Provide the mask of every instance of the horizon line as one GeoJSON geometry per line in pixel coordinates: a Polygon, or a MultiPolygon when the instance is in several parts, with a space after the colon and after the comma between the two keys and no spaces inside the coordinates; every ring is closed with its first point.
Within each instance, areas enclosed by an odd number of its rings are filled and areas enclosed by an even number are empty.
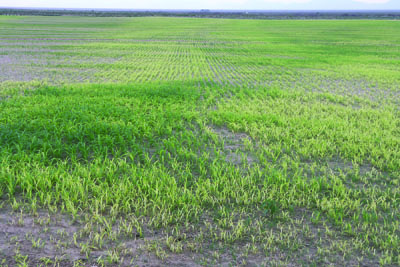
{"type": "Polygon", "coordinates": [[[313,12],[349,12],[372,11],[377,11],[381,12],[385,11],[396,12],[400,12],[400,9],[211,9],[207,8],[191,9],[157,9],[151,8],[147,9],[139,8],[140,9],[132,8],[86,8],[64,7],[16,7],[0,6],[0,9],[31,9],[62,10],[84,10],[115,11],[141,11],[139,12],[148,11],[203,11],[216,12],[220,11],[243,12],[261,12],[259,11],[268,12],[294,12],[299,11],[306,12],[304,11],[313,12]]]}

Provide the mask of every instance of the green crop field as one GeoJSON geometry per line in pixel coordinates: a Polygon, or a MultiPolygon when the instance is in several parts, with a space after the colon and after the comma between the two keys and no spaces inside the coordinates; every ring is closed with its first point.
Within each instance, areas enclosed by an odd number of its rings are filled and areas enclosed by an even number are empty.
{"type": "Polygon", "coordinates": [[[165,18],[17,17],[0,17],[0,266],[110,266],[215,265],[284,266],[289,265],[400,266],[400,21],[344,20],[246,20],[165,18]]]}

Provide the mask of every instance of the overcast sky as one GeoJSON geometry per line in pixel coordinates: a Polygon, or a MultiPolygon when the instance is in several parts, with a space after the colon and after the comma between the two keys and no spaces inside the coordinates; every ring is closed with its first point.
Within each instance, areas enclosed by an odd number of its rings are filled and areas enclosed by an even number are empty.
{"type": "Polygon", "coordinates": [[[261,10],[282,9],[304,9],[308,10],[313,9],[321,10],[328,9],[332,10],[345,9],[373,9],[400,10],[400,0],[55,0],[0,0],[0,7],[43,7],[66,8],[105,8],[128,9],[243,9],[252,10],[257,9],[261,10]]]}

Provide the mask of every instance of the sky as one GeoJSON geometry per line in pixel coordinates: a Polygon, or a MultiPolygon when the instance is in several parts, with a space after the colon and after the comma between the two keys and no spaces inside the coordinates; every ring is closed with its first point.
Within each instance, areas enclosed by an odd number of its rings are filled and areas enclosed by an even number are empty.
{"type": "Polygon", "coordinates": [[[400,10],[400,0],[55,0],[0,0],[0,7],[33,7],[38,8],[42,7],[53,8],[103,8],[126,9],[223,9],[232,10],[236,9],[247,10],[340,10],[351,10],[355,9],[364,10],[375,10],[379,9],[384,10],[400,10]]]}

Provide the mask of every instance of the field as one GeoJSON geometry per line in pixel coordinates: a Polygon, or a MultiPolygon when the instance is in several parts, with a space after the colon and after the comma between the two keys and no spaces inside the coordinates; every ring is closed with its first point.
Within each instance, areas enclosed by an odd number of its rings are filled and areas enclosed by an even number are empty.
{"type": "Polygon", "coordinates": [[[290,20],[283,21],[170,18],[11,17],[0,17],[0,266],[61,266],[256,265],[279,266],[294,265],[397,266],[400,262],[400,22],[363,20],[312,21],[290,20]]]}

